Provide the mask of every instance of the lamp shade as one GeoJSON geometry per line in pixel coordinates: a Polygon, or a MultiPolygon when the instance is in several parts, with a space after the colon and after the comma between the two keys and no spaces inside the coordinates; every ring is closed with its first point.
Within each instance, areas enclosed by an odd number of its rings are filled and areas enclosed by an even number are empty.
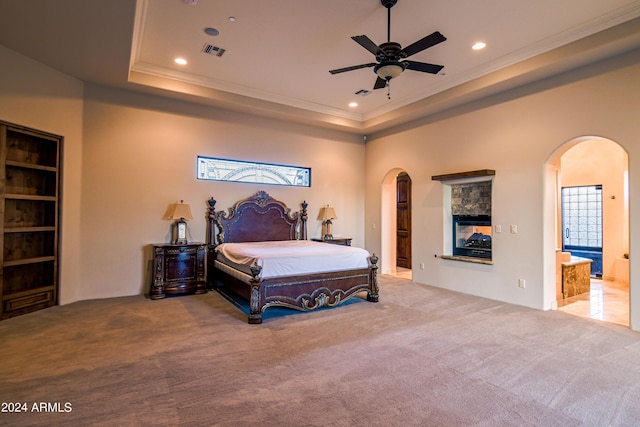
{"type": "Polygon", "coordinates": [[[172,208],[167,219],[171,219],[175,220],[182,219],[189,220],[193,219],[189,204],[181,203],[183,202],[174,204],[172,208]]]}
{"type": "Polygon", "coordinates": [[[333,207],[327,206],[322,208],[321,208],[317,219],[320,220],[324,221],[333,219],[337,219],[337,216],[333,207]]]}

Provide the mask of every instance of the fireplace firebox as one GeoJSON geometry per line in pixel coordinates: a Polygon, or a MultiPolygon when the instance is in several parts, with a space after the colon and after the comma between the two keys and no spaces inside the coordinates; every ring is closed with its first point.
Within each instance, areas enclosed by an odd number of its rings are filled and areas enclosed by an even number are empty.
{"type": "Polygon", "coordinates": [[[492,234],[491,217],[488,215],[453,215],[453,255],[486,259],[492,259],[492,234]]]}

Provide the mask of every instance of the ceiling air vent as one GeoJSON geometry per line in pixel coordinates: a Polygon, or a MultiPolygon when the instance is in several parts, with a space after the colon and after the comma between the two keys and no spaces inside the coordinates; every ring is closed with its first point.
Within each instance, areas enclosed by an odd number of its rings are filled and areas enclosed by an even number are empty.
{"type": "Polygon", "coordinates": [[[362,89],[355,92],[355,95],[364,96],[368,95],[372,92],[371,91],[364,89],[362,89]]]}
{"type": "Polygon", "coordinates": [[[205,44],[202,50],[202,52],[206,54],[215,56],[220,57],[225,53],[225,49],[209,44],[205,44]]]}

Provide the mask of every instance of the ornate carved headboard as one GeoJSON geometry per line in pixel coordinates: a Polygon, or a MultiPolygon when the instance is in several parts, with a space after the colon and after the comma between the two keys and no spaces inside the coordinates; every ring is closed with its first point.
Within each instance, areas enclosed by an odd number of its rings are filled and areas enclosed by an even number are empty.
{"type": "Polygon", "coordinates": [[[221,243],[240,242],[273,241],[307,239],[307,203],[303,201],[301,211],[292,213],[290,209],[282,202],[274,199],[262,190],[253,196],[236,202],[228,211],[215,211],[215,201],[212,197],[209,201],[208,217],[207,244],[214,246],[221,243]]]}

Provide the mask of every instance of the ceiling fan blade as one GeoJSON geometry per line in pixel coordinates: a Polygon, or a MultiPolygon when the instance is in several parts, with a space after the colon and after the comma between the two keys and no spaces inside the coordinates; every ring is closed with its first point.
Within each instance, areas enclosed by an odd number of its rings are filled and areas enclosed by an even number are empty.
{"type": "Polygon", "coordinates": [[[338,69],[328,71],[332,74],[336,74],[340,73],[354,70],[364,68],[372,67],[378,64],[376,63],[366,63],[368,64],[363,64],[354,66],[346,67],[338,69]]]}
{"type": "Polygon", "coordinates": [[[374,85],[374,90],[379,89],[386,87],[387,83],[387,81],[379,77],[378,76],[374,85]]]}
{"type": "Polygon", "coordinates": [[[404,48],[401,52],[405,54],[407,58],[408,57],[426,49],[442,42],[447,39],[439,32],[437,31],[429,35],[404,48]]]}
{"type": "Polygon", "coordinates": [[[402,63],[407,65],[406,69],[428,73],[435,74],[439,73],[445,66],[440,65],[425,63],[407,60],[402,62],[402,63]]]}
{"type": "Polygon", "coordinates": [[[384,55],[384,52],[370,39],[365,35],[361,35],[357,36],[350,37],[355,41],[363,47],[368,50],[375,55],[382,54],[384,55]]]}

